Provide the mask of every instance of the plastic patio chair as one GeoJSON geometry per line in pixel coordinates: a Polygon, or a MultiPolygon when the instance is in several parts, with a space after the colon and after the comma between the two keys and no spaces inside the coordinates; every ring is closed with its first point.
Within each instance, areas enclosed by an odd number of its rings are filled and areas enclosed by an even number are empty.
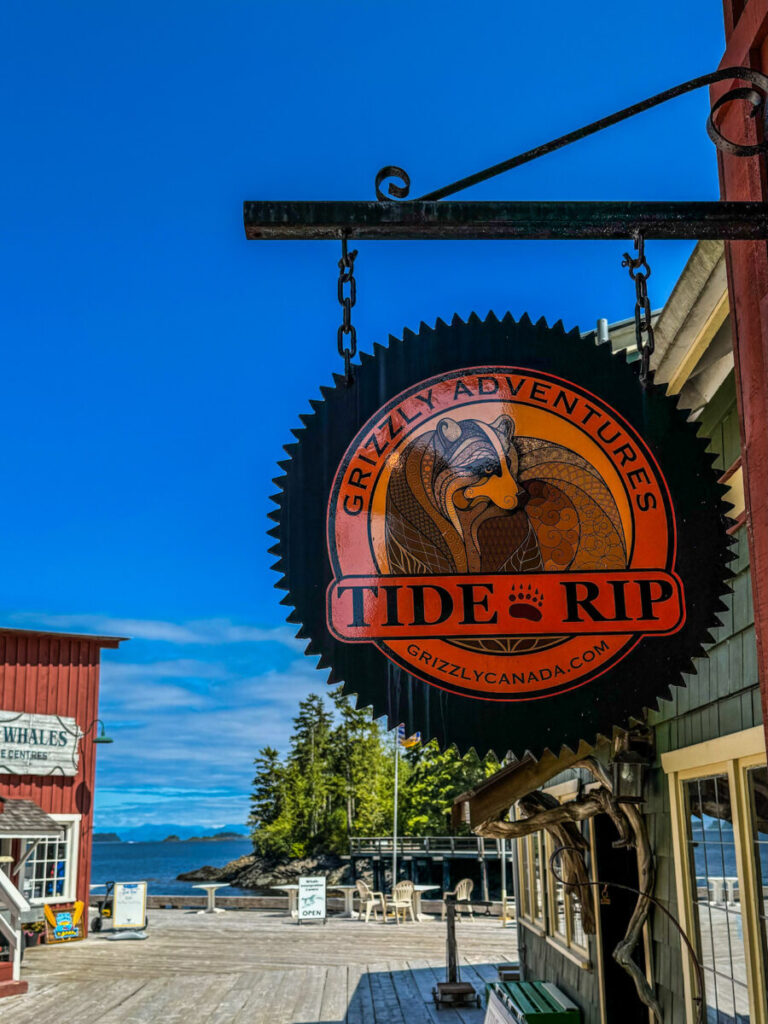
{"type": "Polygon", "coordinates": [[[385,907],[385,911],[394,910],[395,922],[399,924],[399,916],[402,911],[404,923],[409,912],[413,922],[416,922],[413,906],[414,883],[410,881],[403,881],[396,884],[393,889],[391,896],[386,899],[385,907]]]}
{"type": "Polygon", "coordinates": [[[378,920],[378,910],[381,909],[385,917],[385,901],[383,892],[372,891],[365,882],[359,879],[355,883],[359,900],[359,914],[361,918],[365,908],[365,923],[369,921],[371,910],[373,910],[374,920],[378,920]]]}
{"type": "Polygon", "coordinates": [[[453,895],[455,898],[457,917],[460,915],[461,910],[468,911],[470,917],[473,921],[473,910],[470,900],[474,885],[473,880],[466,878],[459,881],[454,890],[445,893],[443,899],[443,904],[441,918],[443,921],[446,916],[446,905],[445,896],[453,895]]]}

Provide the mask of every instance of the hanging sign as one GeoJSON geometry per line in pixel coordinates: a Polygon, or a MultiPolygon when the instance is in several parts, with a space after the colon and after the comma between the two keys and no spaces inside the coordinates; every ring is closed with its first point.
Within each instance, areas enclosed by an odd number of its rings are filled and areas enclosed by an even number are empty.
{"type": "Polygon", "coordinates": [[[79,743],[82,734],[74,718],[51,715],[45,715],[0,710],[0,773],[16,775],[41,775],[60,774],[66,776],[76,776],[78,771],[79,743]]]}
{"type": "Polygon", "coordinates": [[[373,711],[445,743],[539,754],[550,742],[576,744],[621,725],[679,684],[716,620],[728,556],[722,496],[702,439],[661,388],[640,389],[635,367],[577,331],[493,317],[436,324],[363,358],[352,382],[327,391],[290,450],[274,533],[293,614],[323,664],[373,711]]]}

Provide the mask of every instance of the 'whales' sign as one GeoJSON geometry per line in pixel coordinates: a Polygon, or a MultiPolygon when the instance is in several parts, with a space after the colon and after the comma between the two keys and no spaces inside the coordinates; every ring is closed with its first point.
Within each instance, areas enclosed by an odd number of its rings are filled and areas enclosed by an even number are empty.
{"type": "Polygon", "coordinates": [[[333,677],[389,721],[449,742],[518,753],[588,740],[639,713],[681,680],[716,619],[728,555],[721,493],[702,439],[660,388],[640,389],[633,366],[577,332],[495,317],[427,328],[363,359],[352,384],[327,391],[290,448],[274,534],[295,621],[333,677]]]}
{"type": "Polygon", "coordinates": [[[16,775],[44,775],[57,774],[74,777],[78,772],[79,740],[82,735],[74,718],[14,712],[0,710],[0,773],[16,775]]]}

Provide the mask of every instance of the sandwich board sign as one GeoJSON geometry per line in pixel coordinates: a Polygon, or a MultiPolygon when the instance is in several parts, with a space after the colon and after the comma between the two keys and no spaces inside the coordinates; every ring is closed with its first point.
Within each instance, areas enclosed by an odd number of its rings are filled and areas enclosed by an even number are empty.
{"type": "Polygon", "coordinates": [[[116,882],[114,886],[114,896],[113,929],[143,929],[146,921],[146,906],[147,882],[116,882]]]}
{"type": "Polygon", "coordinates": [[[299,878],[298,907],[298,922],[313,920],[322,920],[325,924],[326,916],[326,879],[322,876],[307,876],[299,878]]]}

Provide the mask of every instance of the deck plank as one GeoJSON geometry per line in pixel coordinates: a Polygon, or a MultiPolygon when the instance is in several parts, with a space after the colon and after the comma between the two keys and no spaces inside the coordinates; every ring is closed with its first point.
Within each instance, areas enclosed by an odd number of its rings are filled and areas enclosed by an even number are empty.
{"type": "MultiPolygon", "coordinates": [[[[150,910],[149,938],[142,942],[110,942],[104,934],[64,946],[37,946],[27,951],[21,976],[30,983],[29,994],[5,999],[0,1005],[1,1024],[38,1024],[42,1018],[76,1020],[81,1024],[188,1024],[192,1020],[223,1024],[476,1024],[476,1011],[436,1011],[430,990],[444,975],[446,925],[434,920],[395,926],[330,918],[324,928],[299,927],[284,915],[270,910],[236,911],[208,917],[177,910],[150,910]]],[[[459,953],[477,979],[495,975],[495,964],[516,958],[515,931],[500,928],[497,918],[458,925],[459,953]]]]}
{"type": "Polygon", "coordinates": [[[327,971],[319,1019],[322,1024],[344,1024],[348,1005],[347,988],[347,966],[330,966],[327,971]]]}
{"type": "Polygon", "coordinates": [[[377,969],[368,971],[374,1008],[374,1017],[376,1024],[407,1024],[401,1012],[387,963],[377,969]]]}
{"type": "Polygon", "coordinates": [[[327,971],[327,967],[312,966],[305,973],[299,998],[295,1004],[290,1024],[316,1024],[321,1007],[323,991],[327,971]]]}
{"type": "Polygon", "coordinates": [[[349,999],[346,1024],[374,1024],[375,1019],[369,978],[367,969],[358,965],[350,965],[348,969],[348,993],[349,999]]]}
{"type": "Polygon", "coordinates": [[[390,975],[403,1018],[409,1024],[431,1024],[432,1018],[428,1007],[417,985],[407,962],[403,961],[394,961],[389,963],[390,975]]]}

